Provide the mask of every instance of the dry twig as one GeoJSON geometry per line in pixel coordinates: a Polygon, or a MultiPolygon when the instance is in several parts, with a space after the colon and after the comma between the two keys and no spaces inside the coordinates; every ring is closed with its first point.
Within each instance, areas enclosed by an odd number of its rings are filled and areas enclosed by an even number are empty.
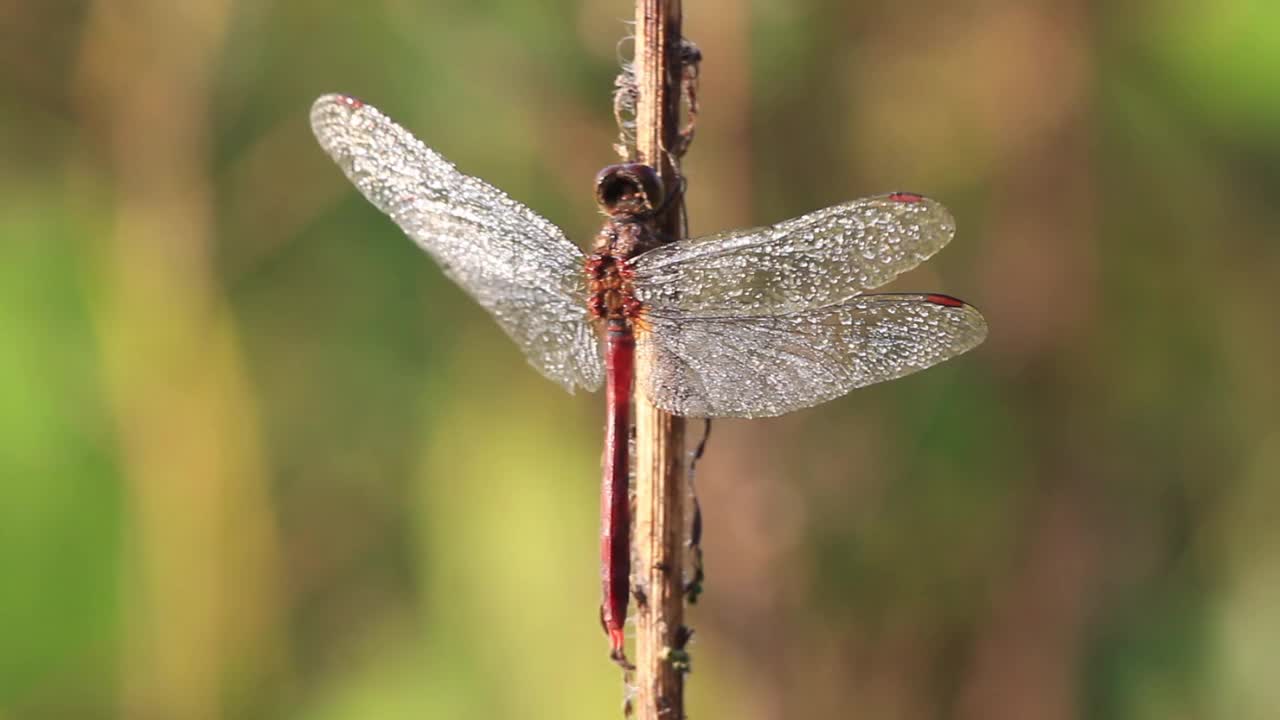
{"type": "MultiPolygon", "coordinates": [[[[636,394],[636,458],[633,586],[639,591],[636,615],[636,692],[633,710],[641,720],[678,720],[684,717],[683,682],[688,665],[684,647],[690,633],[683,623],[684,583],[684,421],[652,406],[642,392],[636,394]]],[[[682,183],[669,155],[680,146],[679,125],[682,73],[680,0],[637,0],[634,72],[636,105],[635,136],[637,159],[658,169],[669,193],[682,183]]],[[[680,232],[680,203],[673,203],[670,210],[656,220],[658,232],[674,240],[680,232]]],[[[649,370],[643,357],[637,357],[638,387],[649,370]]]]}

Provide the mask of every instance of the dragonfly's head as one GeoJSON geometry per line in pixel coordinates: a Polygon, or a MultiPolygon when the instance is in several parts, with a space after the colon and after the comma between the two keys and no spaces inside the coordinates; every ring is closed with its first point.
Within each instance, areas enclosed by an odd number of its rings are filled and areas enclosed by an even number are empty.
{"type": "Polygon", "coordinates": [[[651,215],[662,205],[663,189],[661,180],[655,169],[640,163],[628,163],[607,166],[597,174],[595,184],[596,199],[602,211],[614,219],[641,218],[651,215]]]}

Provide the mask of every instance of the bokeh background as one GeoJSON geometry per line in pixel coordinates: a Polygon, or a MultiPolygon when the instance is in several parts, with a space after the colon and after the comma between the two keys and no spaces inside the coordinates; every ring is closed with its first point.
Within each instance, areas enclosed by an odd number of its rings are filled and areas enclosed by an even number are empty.
{"type": "MultiPolygon", "coordinates": [[[[631,8],[626,2],[305,2],[8,0],[0,15],[0,719],[618,718],[623,691],[597,624],[597,493],[602,398],[568,395],[530,369],[496,326],[352,189],[312,140],[306,113],[316,95],[340,89],[375,103],[468,171],[493,181],[585,242],[597,226],[589,179],[614,157],[610,91],[631,8]]],[[[1264,0],[1209,3],[982,0],[885,3],[686,1],[686,32],[704,51],[699,134],[686,164],[692,232],[764,223],[872,192],[909,188],[942,199],[959,218],[954,244],[894,287],[954,293],[982,307],[993,331],[983,348],[945,366],[780,419],[718,422],[698,481],[706,516],[707,592],[693,612],[691,718],[1243,719],[1280,717],[1280,382],[1280,201],[1280,4],[1264,0]]]]}

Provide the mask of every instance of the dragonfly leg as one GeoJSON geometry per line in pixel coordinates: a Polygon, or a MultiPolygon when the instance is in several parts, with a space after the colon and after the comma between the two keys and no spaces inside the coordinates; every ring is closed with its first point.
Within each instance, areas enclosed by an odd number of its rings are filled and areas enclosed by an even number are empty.
{"type": "Polygon", "coordinates": [[[673,202],[678,202],[683,200],[684,194],[687,187],[687,180],[681,173],[678,177],[676,185],[664,198],[661,203],[651,214],[660,216],[670,208],[673,202]]]}
{"type": "Polygon", "coordinates": [[[702,438],[691,456],[687,477],[693,508],[691,521],[690,538],[687,544],[692,556],[692,575],[684,587],[686,598],[689,604],[695,604],[703,590],[703,582],[705,578],[701,540],[703,528],[703,517],[695,483],[696,470],[698,463],[704,455],[711,431],[711,418],[706,418],[702,438]]]}

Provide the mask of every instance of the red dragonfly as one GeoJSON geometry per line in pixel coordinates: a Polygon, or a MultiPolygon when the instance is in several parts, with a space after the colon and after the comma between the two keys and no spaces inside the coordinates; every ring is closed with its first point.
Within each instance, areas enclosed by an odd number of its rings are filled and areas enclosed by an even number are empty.
{"type": "Polygon", "coordinates": [[[441,265],[443,271],[491,313],[536,369],[569,390],[606,388],[607,413],[602,491],[602,619],[614,659],[625,665],[624,632],[630,576],[629,437],[634,358],[639,353],[652,369],[641,389],[654,405],[676,415],[710,417],[766,417],[814,406],[859,387],[908,375],[970,350],[982,342],[988,330],[979,311],[962,301],[942,294],[863,293],[887,283],[938,252],[954,235],[954,219],[941,204],[913,193],[893,193],[852,201],[772,225],[662,243],[646,222],[671,199],[653,169],[636,163],[606,167],[596,178],[595,197],[608,219],[586,255],[558,227],[481,179],[467,175],[373,107],[346,95],[326,95],[315,101],[310,117],[317,140],[364,196],[441,265]]]}

